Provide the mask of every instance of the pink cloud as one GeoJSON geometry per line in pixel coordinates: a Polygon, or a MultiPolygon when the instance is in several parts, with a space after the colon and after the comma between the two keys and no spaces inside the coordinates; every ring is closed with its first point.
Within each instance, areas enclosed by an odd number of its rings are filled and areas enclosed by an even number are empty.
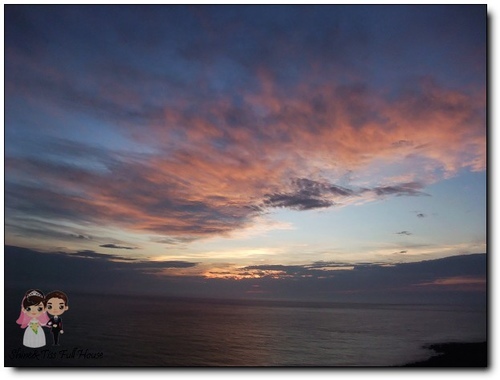
{"type": "Polygon", "coordinates": [[[487,282],[485,277],[458,276],[452,276],[454,277],[439,278],[430,282],[424,282],[417,284],[417,286],[430,287],[443,288],[459,290],[480,291],[486,291],[487,282]]]}
{"type": "MultiPolygon", "coordinates": [[[[177,236],[201,236],[227,233],[249,225],[266,206],[265,199],[282,199],[281,203],[271,202],[266,205],[300,205],[295,209],[307,209],[306,204],[324,207],[353,199],[352,195],[369,199],[390,194],[416,195],[424,185],[455,174],[463,168],[475,171],[486,170],[485,100],[481,92],[445,88],[426,78],[392,97],[361,84],[341,85],[303,81],[291,89],[280,86],[272,73],[262,68],[255,71],[259,82],[258,91],[239,88],[240,103],[227,95],[211,95],[203,89],[189,93],[180,91],[174,102],[166,102],[160,113],[156,105],[140,105],[142,126],[116,115],[117,124],[127,127],[121,131],[141,144],[153,145],[154,153],[135,157],[108,151],[107,172],[98,172],[69,165],[29,160],[6,160],[7,171],[11,174],[37,176],[44,187],[55,188],[38,199],[46,209],[60,210],[60,214],[79,213],[100,223],[109,223],[131,229],[177,236]],[[300,178],[334,186],[346,172],[355,172],[357,179],[343,185],[352,193],[329,192],[311,193],[309,189],[297,189],[295,181],[300,178]],[[405,175],[406,182],[393,181],[405,175]]],[[[137,91],[112,82],[99,93],[104,98],[91,100],[86,92],[80,99],[96,112],[134,109],[141,98],[137,91]]],[[[70,86],[54,74],[62,96],[70,86]]],[[[36,202],[24,200],[34,207],[36,202]]]]}

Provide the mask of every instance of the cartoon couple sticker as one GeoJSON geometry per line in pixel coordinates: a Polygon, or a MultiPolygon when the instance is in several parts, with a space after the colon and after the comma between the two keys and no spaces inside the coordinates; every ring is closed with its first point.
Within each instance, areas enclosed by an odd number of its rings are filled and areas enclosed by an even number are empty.
{"type": "Polygon", "coordinates": [[[32,348],[44,347],[46,343],[45,336],[42,326],[50,328],[53,338],[53,345],[59,345],[59,335],[64,333],[61,315],[69,309],[67,295],[61,291],[53,291],[45,295],[39,289],[32,289],[27,291],[22,301],[20,315],[16,322],[20,325],[20,327],[26,329],[23,338],[23,345],[32,348]]]}

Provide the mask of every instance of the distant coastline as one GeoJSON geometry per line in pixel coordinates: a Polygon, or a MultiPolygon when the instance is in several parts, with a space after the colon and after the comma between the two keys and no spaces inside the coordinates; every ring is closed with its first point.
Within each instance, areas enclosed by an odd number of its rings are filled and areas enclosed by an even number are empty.
{"type": "Polygon", "coordinates": [[[437,355],[433,356],[426,360],[417,362],[409,363],[402,367],[446,367],[450,368],[455,367],[467,367],[486,368],[488,365],[488,351],[487,342],[475,342],[473,343],[443,343],[426,345],[424,348],[434,351],[437,355]]]}

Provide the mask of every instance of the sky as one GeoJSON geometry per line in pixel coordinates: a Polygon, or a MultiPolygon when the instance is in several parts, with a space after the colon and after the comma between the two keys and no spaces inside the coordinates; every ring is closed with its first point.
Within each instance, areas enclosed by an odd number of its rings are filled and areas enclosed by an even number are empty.
{"type": "Polygon", "coordinates": [[[299,6],[34,6],[5,5],[5,128],[4,133],[6,282],[29,286],[30,278],[68,288],[87,288],[91,277],[101,272],[96,288],[187,295],[217,295],[258,297],[349,298],[354,293],[364,300],[376,294],[399,300],[411,292],[432,300],[435,294],[467,298],[485,291],[487,239],[487,64],[486,5],[373,6],[335,5],[299,6]],[[40,268],[39,262],[67,262],[65,273],[52,276],[51,268],[40,268]]]}

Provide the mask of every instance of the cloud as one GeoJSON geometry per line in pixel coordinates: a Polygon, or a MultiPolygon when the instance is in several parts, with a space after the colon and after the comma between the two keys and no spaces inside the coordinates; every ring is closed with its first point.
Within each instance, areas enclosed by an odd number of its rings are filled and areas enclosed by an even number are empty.
{"type": "Polygon", "coordinates": [[[485,254],[463,255],[412,263],[396,263],[388,266],[383,263],[369,263],[357,264],[338,262],[316,262],[300,265],[253,265],[237,269],[229,268],[217,270],[207,264],[181,261],[157,262],[134,260],[122,260],[114,255],[103,255],[93,251],[45,253],[19,247],[5,246],[5,288],[28,288],[35,284],[40,288],[63,288],[67,291],[128,294],[159,294],[239,298],[244,296],[248,290],[257,285],[260,289],[259,296],[275,299],[363,301],[362,300],[390,302],[404,301],[421,302],[481,302],[486,300],[486,266],[487,258],[485,254]],[[199,265],[208,268],[206,272],[178,275],[199,265]]]}
{"type": "MultiPolygon", "coordinates": [[[[460,80],[446,81],[446,74],[435,68],[422,77],[420,67],[422,59],[433,68],[432,54],[423,54],[417,60],[394,53],[394,64],[406,70],[392,74],[391,81],[373,74],[373,67],[385,67],[388,61],[378,62],[375,46],[398,50],[404,40],[390,40],[378,30],[372,16],[353,8],[339,13],[332,8],[308,7],[307,15],[298,7],[264,9],[260,8],[186,9],[182,7],[140,10],[148,16],[140,17],[129,9],[116,9],[133,33],[116,20],[90,8],[61,8],[57,10],[10,7],[6,25],[6,126],[5,189],[7,222],[22,215],[56,221],[61,227],[70,222],[83,226],[79,234],[87,236],[84,226],[91,224],[159,235],[172,242],[226,235],[249,227],[270,208],[278,207],[301,211],[323,209],[392,196],[424,196],[426,186],[463,170],[481,171],[486,169],[486,103],[484,79],[463,87],[460,80]],[[126,40],[128,44],[108,46],[107,35],[126,40]],[[101,148],[88,143],[95,132],[103,136],[101,148]],[[47,41],[62,47],[47,55],[47,41]],[[92,23],[81,24],[80,10],[92,23]],[[353,173],[352,180],[341,181],[346,172],[353,173]],[[411,179],[404,181],[393,180],[402,174],[411,179]],[[159,24],[141,23],[145,20],[162,20],[159,24]],[[359,59],[360,51],[367,55],[367,63],[359,59]],[[52,20],[49,30],[40,20],[52,20]]],[[[451,38],[459,52],[485,48],[476,41],[480,37],[453,27],[453,33],[475,43],[466,47],[451,38]]],[[[471,62],[457,62],[448,55],[450,41],[438,52],[444,61],[464,72],[484,74],[484,70],[463,70],[471,62]]],[[[421,49],[426,50],[430,45],[419,39],[421,49]]],[[[433,22],[432,31],[442,30],[433,22]]],[[[461,54],[478,58],[482,54],[461,54]]]]}
{"type": "Polygon", "coordinates": [[[425,282],[417,284],[417,286],[452,287],[457,287],[461,289],[468,290],[480,290],[485,291],[487,284],[485,277],[469,276],[450,276],[452,277],[439,278],[434,280],[430,282],[425,282]]]}
{"type": "Polygon", "coordinates": [[[95,259],[103,261],[117,261],[126,263],[126,266],[121,266],[122,269],[128,268],[129,269],[152,270],[156,270],[174,268],[190,268],[195,266],[198,264],[192,262],[171,260],[169,261],[161,261],[163,260],[151,261],[139,260],[139,259],[126,256],[99,253],[92,250],[82,250],[75,253],[58,252],[57,254],[73,257],[95,259]]]}
{"type": "MultiPolygon", "coordinates": [[[[247,217],[258,212],[247,204],[236,204],[228,198],[211,194],[203,194],[201,188],[193,188],[188,184],[179,184],[179,173],[165,178],[164,182],[158,183],[154,178],[158,170],[148,164],[132,161],[119,162],[113,159],[108,160],[107,170],[100,172],[65,164],[36,160],[27,158],[7,160],[10,170],[20,170],[27,175],[38,173],[41,183],[34,186],[21,183],[9,183],[6,192],[8,215],[12,217],[25,213],[55,220],[71,220],[77,222],[90,222],[101,224],[118,223],[122,227],[155,232],[173,236],[169,241],[187,242],[192,241],[193,237],[216,234],[223,234],[241,226],[248,222],[247,217]],[[73,181],[78,178],[78,185],[73,181]],[[156,194],[163,194],[160,199],[156,194]]],[[[113,152],[104,152],[100,154],[112,156],[113,152]]]]}
{"type": "Polygon", "coordinates": [[[284,207],[292,209],[301,210],[307,210],[319,208],[324,208],[332,206],[335,203],[329,201],[305,196],[302,194],[273,194],[266,197],[268,198],[263,201],[266,206],[277,207],[284,207]]]}
{"type": "Polygon", "coordinates": [[[401,231],[396,233],[396,234],[401,235],[411,236],[412,234],[411,232],[404,230],[406,231],[401,231]]]}
{"type": "Polygon", "coordinates": [[[91,236],[87,236],[80,234],[76,235],[70,235],[79,239],[86,240],[92,240],[92,237],[91,236]]]}
{"type": "Polygon", "coordinates": [[[120,249],[124,249],[128,250],[137,249],[134,247],[121,246],[114,244],[103,244],[99,246],[105,248],[120,249]]]}
{"type": "Polygon", "coordinates": [[[401,185],[376,187],[370,190],[375,192],[379,196],[393,195],[400,196],[412,196],[429,195],[419,190],[423,188],[423,186],[421,183],[413,182],[402,184],[401,185]]]}
{"type": "Polygon", "coordinates": [[[304,178],[300,178],[292,181],[293,192],[287,193],[280,193],[266,194],[263,204],[266,207],[284,207],[301,211],[319,208],[328,208],[336,205],[338,201],[345,200],[350,197],[358,197],[358,199],[365,193],[371,193],[380,198],[392,195],[397,196],[416,196],[429,195],[419,190],[425,186],[417,182],[412,182],[389,186],[382,186],[370,188],[350,189],[332,184],[325,181],[316,181],[304,178]]]}
{"type": "Polygon", "coordinates": [[[174,238],[170,237],[165,237],[167,238],[154,239],[154,241],[161,244],[172,245],[176,246],[179,245],[189,243],[197,239],[193,237],[178,237],[174,238]]]}
{"type": "Polygon", "coordinates": [[[405,147],[410,147],[414,145],[415,144],[411,141],[405,140],[399,140],[392,143],[392,146],[396,148],[405,147]]]}
{"type": "Polygon", "coordinates": [[[180,270],[195,267],[197,263],[182,261],[147,261],[114,255],[103,254],[90,250],[84,250],[74,253],[61,251],[57,252],[46,253],[24,248],[6,245],[5,250],[5,282],[7,288],[23,288],[35,283],[42,289],[63,289],[69,292],[94,292],[98,294],[108,293],[127,294],[157,294],[171,291],[174,293],[179,284],[172,278],[163,274],[165,270],[180,270]]]}
{"type": "Polygon", "coordinates": [[[59,253],[62,254],[66,254],[70,255],[74,257],[88,258],[92,259],[109,260],[116,259],[128,261],[135,261],[135,259],[127,257],[116,255],[111,255],[99,253],[92,250],[80,250],[75,253],[71,254],[67,253],[59,253]]]}
{"type": "Polygon", "coordinates": [[[285,207],[298,210],[308,210],[318,208],[325,208],[335,205],[334,197],[347,197],[353,195],[352,190],[323,181],[317,181],[305,178],[300,178],[292,180],[293,193],[282,193],[266,194],[264,201],[264,206],[271,207],[285,207]]]}
{"type": "Polygon", "coordinates": [[[218,235],[227,235],[234,231],[251,227],[268,208],[282,207],[301,211],[333,207],[359,201],[390,196],[415,196],[428,195],[422,191],[424,184],[416,181],[384,186],[364,187],[342,186],[323,179],[312,179],[304,177],[284,178],[285,168],[279,163],[270,163],[265,155],[261,160],[238,159],[238,154],[226,156],[216,149],[207,158],[184,151],[174,153],[171,157],[153,154],[135,156],[89,146],[69,144],[59,141],[56,145],[61,159],[57,161],[46,158],[6,158],[6,169],[8,178],[6,182],[6,214],[9,219],[26,214],[55,221],[70,220],[79,224],[92,223],[104,226],[114,225],[118,227],[162,235],[165,243],[190,242],[203,237],[218,235]],[[86,152],[97,160],[100,166],[68,163],[76,161],[80,163],[86,152]],[[36,184],[14,178],[26,178],[37,175],[38,180],[36,184]]]}
{"type": "MultiPolygon", "coordinates": [[[[335,291],[359,291],[368,292],[372,290],[380,291],[385,290],[390,291],[398,288],[402,290],[411,290],[415,287],[447,284],[451,281],[441,281],[442,278],[459,278],[471,276],[476,279],[481,277],[483,284],[486,280],[485,254],[470,254],[472,255],[453,256],[432,260],[425,260],[420,262],[400,263],[393,263],[389,265],[383,262],[361,263],[352,263],[332,261],[323,261],[300,265],[252,265],[229,271],[212,272],[210,277],[228,279],[266,279],[304,281],[331,281],[335,291]]],[[[393,252],[397,255],[406,254],[407,250],[393,252]]]]}
{"type": "MultiPolygon", "coordinates": [[[[423,196],[426,183],[434,181],[435,170],[445,166],[450,174],[468,163],[460,161],[464,151],[482,156],[482,135],[467,123],[462,125],[448,107],[433,107],[432,111],[443,123],[431,131],[425,123],[401,121],[388,128],[382,120],[393,119],[399,104],[382,104],[375,116],[352,124],[350,114],[369,111],[355,110],[357,103],[370,104],[375,100],[369,90],[319,88],[323,102],[334,105],[335,111],[325,111],[324,120],[317,120],[313,110],[318,106],[303,99],[312,99],[308,93],[287,96],[276,92],[273,82],[263,94],[247,94],[243,101],[248,106],[241,119],[226,118],[241,108],[230,99],[204,99],[196,109],[186,106],[167,106],[162,112],[164,123],[146,123],[148,133],[136,140],[154,144],[155,152],[138,155],[93,147],[80,143],[73,152],[61,143],[50,151],[53,158],[46,156],[17,158],[6,156],[6,197],[7,217],[13,212],[28,213],[46,218],[117,225],[121,228],[146,231],[178,238],[224,235],[251,225],[255,217],[270,207],[283,207],[301,211],[326,208],[351,202],[391,196],[423,196]],[[426,160],[426,166],[414,165],[414,175],[423,179],[401,183],[383,183],[391,178],[378,177],[382,185],[367,186],[354,183],[342,186],[311,174],[320,170],[334,178],[340,178],[339,168],[352,171],[362,178],[370,164],[377,160],[392,162],[411,160],[426,160]],[[413,145],[399,144],[396,153],[393,144],[402,140],[399,136],[412,136],[413,145]],[[354,102],[349,105],[338,102],[338,96],[346,96],[354,102]],[[449,137],[452,132],[455,146],[451,151],[449,137]],[[25,180],[37,175],[37,185],[25,180]],[[443,158],[442,145],[451,154],[443,158]],[[476,141],[478,145],[469,149],[470,141],[476,141]],[[258,109],[264,109],[264,116],[258,116],[258,109]],[[83,157],[93,157],[91,162],[83,157]]],[[[450,95],[459,104],[452,107],[469,120],[473,112],[464,94],[450,95]]],[[[431,87],[432,92],[444,91],[431,87]]]]}

